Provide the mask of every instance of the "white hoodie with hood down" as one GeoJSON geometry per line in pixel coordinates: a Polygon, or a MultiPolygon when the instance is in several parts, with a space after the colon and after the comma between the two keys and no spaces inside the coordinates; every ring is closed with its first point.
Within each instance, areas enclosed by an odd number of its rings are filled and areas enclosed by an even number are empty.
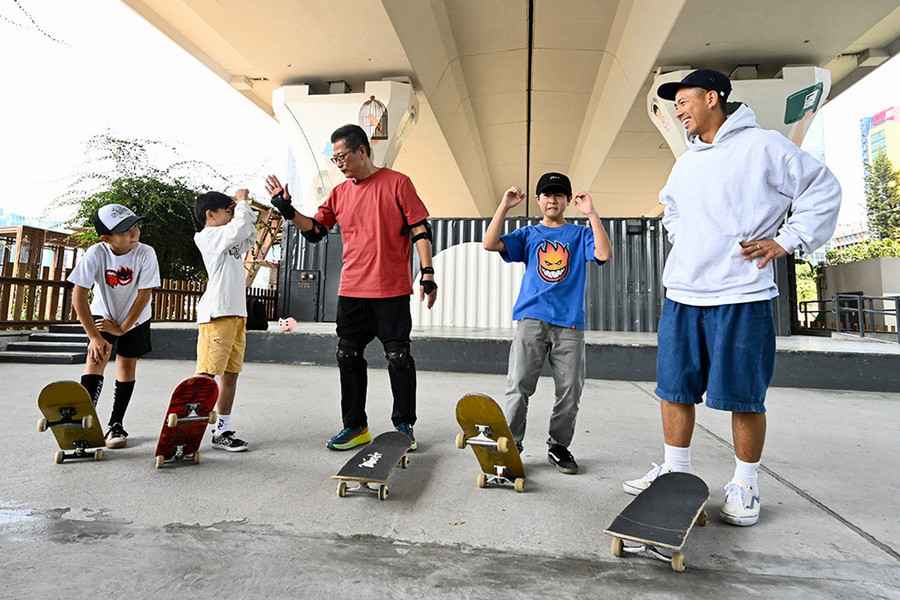
{"type": "Polygon", "coordinates": [[[842,194],[838,182],[826,167],[777,131],[760,129],[752,109],[742,104],[722,125],[711,144],[704,143],[698,136],[688,137],[688,151],[679,157],[659,197],[665,207],[663,222],[673,247],[666,261],[663,278],[667,298],[683,304],[702,306],[722,305],[771,299],[778,295],[772,262],[761,270],[757,266],[758,259],[746,260],[741,253],[740,241],[773,239],[790,254],[798,247],[809,253],[825,243],[834,233],[842,194]],[[790,208],[791,216],[783,223],[784,216],[790,208]]]}

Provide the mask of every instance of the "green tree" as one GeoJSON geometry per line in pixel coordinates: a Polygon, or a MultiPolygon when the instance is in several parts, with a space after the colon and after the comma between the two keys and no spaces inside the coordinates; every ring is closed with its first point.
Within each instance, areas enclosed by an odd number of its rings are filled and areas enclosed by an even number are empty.
{"type": "Polygon", "coordinates": [[[876,239],[900,239],[900,171],[896,171],[885,152],[881,151],[877,153],[874,160],[866,166],[865,181],[865,193],[869,226],[870,231],[876,239]]]}
{"type": "Polygon", "coordinates": [[[86,247],[98,241],[91,219],[99,207],[111,203],[118,203],[129,207],[144,218],[141,227],[141,241],[155,248],[162,278],[201,280],[206,276],[201,257],[193,242],[193,236],[196,230],[193,215],[194,200],[198,194],[214,188],[225,189],[231,180],[203,161],[188,161],[180,158],[177,148],[156,140],[121,138],[102,133],[87,142],[87,166],[85,172],[78,175],[61,199],[61,204],[75,209],[75,214],[67,224],[77,232],[72,236],[86,247]]]}

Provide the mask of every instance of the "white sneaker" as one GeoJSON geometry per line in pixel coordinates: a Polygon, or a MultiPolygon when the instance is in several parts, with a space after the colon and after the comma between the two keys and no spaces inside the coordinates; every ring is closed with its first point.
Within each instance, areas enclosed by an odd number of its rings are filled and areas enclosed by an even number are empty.
{"type": "Polygon", "coordinates": [[[649,487],[652,482],[661,475],[672,472],[672,468],[665,463],[659,465],[655,463],[651,463],[652,467],[643,477],[636,479],[623,482],[623,491],[628,494],[633,495],[637,495],[649,487]]]}
{"type": "Polygon", "coordinates": [[[758,522],[760,511],[760,498],[757,489],[742,482],[733,480],[724,487],[725,501],[720,513],[720,518],[727,523],[738,526],[752,526],[758,522]]]}

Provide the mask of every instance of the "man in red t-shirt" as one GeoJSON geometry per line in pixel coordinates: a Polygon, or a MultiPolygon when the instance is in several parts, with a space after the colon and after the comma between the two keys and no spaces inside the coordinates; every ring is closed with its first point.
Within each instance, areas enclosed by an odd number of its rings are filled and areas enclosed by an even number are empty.
{"type": "Polygon", "coordinates": [[[328,441],[327,447],[334,450],[346,450],[371,442],[365,409],[368,366],[363,355],[367,344],[377,337],[383,343],[394,400],[392,419],[395,428],[410,437],[412,451],[417,447],[413,431],[416,418],[416,385],[415,364],[410,352],[411,318],[409,304],[412,292],[411,243],[415,245],[422,266],[419,297],[431,308],[436,300],[437,289],[432,264],[431,230],[427,220],[429,214],[408,177],[391,169],[376,167],[372,161],[369,141],[363,129],[355,125],[344,125],[331,134],[332,160],[348,179],[335,187],[314,218],[307,217],[294,210],[288,190],[274,175],[267,178],[266,187],[272,198],[272,205],[299,228],[307,241],[318,242],[336,224],[340,225],[343,247],[343,264],[338,295],[337,320],[338,349],[336,355],[340,373],[343,429],[328,441]]]}

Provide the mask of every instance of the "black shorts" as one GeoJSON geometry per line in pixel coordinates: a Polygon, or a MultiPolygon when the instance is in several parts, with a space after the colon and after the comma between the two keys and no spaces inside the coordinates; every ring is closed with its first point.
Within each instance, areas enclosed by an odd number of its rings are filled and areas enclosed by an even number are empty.
{"type": "Polygon", "coordinates": [[[410,309],[410,296],[374,299],[339,296],[338,300],[336,324],[338,338],[352,341],[363,348],[376,337],[384,344],[409,344],[412,325],[410,309]]]}
{"type": "MultiPolygon", "coordinates": [[[[133,328],[121,336],[115,336],[105,332],[101,332],[102,337],[108,342],[113,345],[113,349],[117,355],[126,358],[139,358],[152,351],[151,341],[150,318],[147,321],[133,328]]],[[[94,316],[94,320],[100,320],[104,317],[94,316]]]]}

